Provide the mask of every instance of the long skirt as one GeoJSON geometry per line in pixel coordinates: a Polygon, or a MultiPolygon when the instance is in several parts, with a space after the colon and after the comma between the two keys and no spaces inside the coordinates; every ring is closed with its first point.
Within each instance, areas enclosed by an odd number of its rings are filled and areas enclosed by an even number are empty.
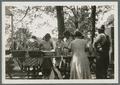
{"type": "Polygon", "coordinates": [[[84,59],[83,56],[81,59],[80,56],[73,56],[71,63],[70,77],[70,79],[90,79],[91,77],[90,69],[89,65],[89,61],[86,56],[84,59]]]}

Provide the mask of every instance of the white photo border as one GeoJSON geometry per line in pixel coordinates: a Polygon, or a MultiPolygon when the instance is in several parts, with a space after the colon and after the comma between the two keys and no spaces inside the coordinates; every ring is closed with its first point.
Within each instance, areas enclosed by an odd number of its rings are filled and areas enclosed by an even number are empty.
{"type": "Polygon", "coordinates": [[[107,1],[105,2],[100,1],[102,2],[93,1],[89,2],[90,1],[86,2],[76,2],[70,1],[72,2],[63,1],[65,2],[2,2],[2,61],[1,59],[2,65],[2,83],[5,84],[54,84],[58,83],[63,84],[71,83],[78,84],[83,83],[81,84],[85,83],[89,83],[87,84],[94,83],[118,83],[118,78],[119,80],[118,75],[118,2],[116,1],[112,2],[114,1],[109,2],[111,1],[107,2],[107,1]],[[91,79],[87,80],[89,79],[73,80],[51,80],[53,79],[49,80],[39,80],[41,79],[35,80],[34,79],[32,80],[33,79],[27,80],[21,79],[17,80],[11,79],[12,80],[8,79],[5,79],[5,41],[4,43],[5,39],[4,41],[5,37],[5,18],[4,20],[5,16],[5,6],[7,6],[7,5],[11,6],[15,6],[20,5],[18,6],[22,5],[21,6],[27,5],[32,6],[38,5],[43,6],[53,5],[52,6],[60,5],[58,6],[69,5],[67,6],[72,5],[97,5],[95,6],[100,5],[114,5],[115,10],[114,15],[115,13],[114,17],[115,15],[114,20],[114,38],[115,36],[114,45],[114,49],[115,47],[114,51],[115,65],[114,71],[115,69],[114,75],[115,75],[114,79],[107,79],[101,80],[103,79],[98,80],[96,79],[92,80],[94,79],[91,79]]]}

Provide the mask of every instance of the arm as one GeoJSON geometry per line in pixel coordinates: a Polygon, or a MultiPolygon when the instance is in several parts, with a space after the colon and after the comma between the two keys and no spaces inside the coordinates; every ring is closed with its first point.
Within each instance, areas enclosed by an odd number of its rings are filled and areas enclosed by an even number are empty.
{"type": "Polygon", "coordinates": [[[102,35],[98,35],[95,39],[93,43],[94,48],[96,48],[98,43],[101,41],[102,35]]]}
{"type": "Polygon", "coordinates": [[[86,43],[85,46],[85,52],[88,52],[89,50],[88,43],[86,43]]]}
{"type": "Polygon", "coordinates": [[[53,42],[49,42],[51,43],[51,50],[54,49],[53,42]]]}
{"type": "Polygon", "coordinates": [[[68,47],[69,52],[73,51],[72,50],[72,42],[71,42],[68,47]]]}
{"type": "Polygon", "coordinates": [[[39,49],[42,50],[43,50],[43,40],[39,45],[39,49]]]}

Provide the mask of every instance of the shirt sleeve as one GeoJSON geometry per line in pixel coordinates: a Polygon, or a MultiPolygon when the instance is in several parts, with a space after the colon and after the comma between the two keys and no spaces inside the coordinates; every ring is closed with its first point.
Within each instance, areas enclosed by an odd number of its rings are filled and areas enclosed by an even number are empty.
{"type": "Polygon", "coordinates": [[[68,49],[72,49],[72,42],[68,45],[68,49]]]}
{"type": "Polygon", "coordinates": [[[42,40],[39,44],[39,49],[43,49],[43,45],[44,41],[42,40]]]}
{"type": "Polygon", "coordinates": [[[105,41],[105,35],[103,34],[99,34],[95,39],[93,44],[95,48],[96,44],[97,44],[101,42],[101,43],[105,41]]]}
{"type": "Polygon", "coordinates": [[[98,35],[95,39],[94,44],[99,42],[101,39],[101,35],[98,35]]]}
{"type": "Polygon", "coordinates": [[[51,48],[53,49],[54,48],[53,43],[54,42],[50,41],[51,48]]]}

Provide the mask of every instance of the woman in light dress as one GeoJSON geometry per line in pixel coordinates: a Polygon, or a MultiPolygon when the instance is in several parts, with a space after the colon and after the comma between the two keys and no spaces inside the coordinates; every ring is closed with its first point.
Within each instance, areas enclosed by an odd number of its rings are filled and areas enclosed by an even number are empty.
{"type": "Polygon", "coordinates": [[[83,39],[82,34],[78,31],[76,31],[75,34],[75,41],[74,39],[68,47],[70,49],[71,49],[73,57],[72,56],[71,64],[70,75],[70,79],[87,79],[91,78],[89,65],[89,61],[87,57],[86,50],[86,45],[87,41],[83,39]]]}

